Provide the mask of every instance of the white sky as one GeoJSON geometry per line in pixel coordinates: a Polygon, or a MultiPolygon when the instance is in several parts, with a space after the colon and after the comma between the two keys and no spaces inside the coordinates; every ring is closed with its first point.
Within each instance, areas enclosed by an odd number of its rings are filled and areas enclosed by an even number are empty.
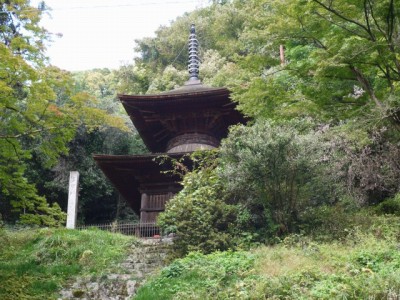
{"type": "MultiPolygon", "coordinates": [[[[54,36],[54,42],[49,45],[47,52],[52,64],[66,70],[73,71],[86,70],[94,68],[117,68],[121,65],[132,62],[135,54],[133,49],[135,45],[134,40],[149,36],[154,36],[154,31],[161,25],[169,25],[171,21],[185,13],[208,4],[208,0],[72,0],[45,0],[46,4],[52,8],[51,17],[44,16],[41,23],[49,32],[62,34],[61,38],[54,36]]],[[[39,0],[34,0],[30,2],[36,6],[39,0]]]]}

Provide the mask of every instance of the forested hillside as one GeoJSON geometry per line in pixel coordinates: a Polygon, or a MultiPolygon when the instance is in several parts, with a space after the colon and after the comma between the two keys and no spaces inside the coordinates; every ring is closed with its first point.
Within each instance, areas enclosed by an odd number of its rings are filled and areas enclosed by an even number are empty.
{"type": "MultiPolygon", "coordinates": [[[[209,6],[188,13],[156,31],[155,36],[136,40],[136,60],[116,70],[100,69],[71,73],[50,65],[44,51],[53,36],[38,24],[47,8],[43,2],[39,8],[32,7],[28,0],[0,1],[0,226],[22,224],[53,227],[64,225],[69,171],[78,170],[81,174],[79,221],[85,224],[137,219],[135,215],[118,195],[93,161],[92,154],[139,154],[147,151],[117,99],[117,93],[152,94],[182,86],[187,79],[187,43],[190,25],[195,24],[201,51],[200,79],[205,85],[228,88],[237,107],[248,119],[248,124],[233,126],[217,151],[193,153],[194,170],[181,170],[183,190],[170,201],[158,220],[165,233],[177,235],[170,258],[179,258],[139,291],[139,299],[258,299],[265,297],[275,299],[357,299],[370,297],[396,299],[400,287],[399,268],[400,164],[400,0],[246,0],[210,1],[209,6]]],[[[0,228],[4,240],[11,245],[11,235],[0,228]]],[[[12,253],[1,248],[0,257],[11,257],[12,253]]]]}
{"type": "Polygon", "coordinates": [[[186,201],[193,196],[192,190],[204,189],[211,197],[200,196],[199,202],[215,198],[221,202],[221,213],[230,221],[239,222],[245,232],[263,232],[264,239],[300,230],[309,216],[322,207],[340,206],[350,209],[392,201],[393,210],[397,205],[399,186],[400,169],[399,130],[400,126],[399,85],[400,76],[399,13],[396,1],[295,1],[253,0],[249,1],[215,1],[207,7],[182,15],[169,26],[159,27],[154,37],[136,41],[136,52],[140,54],[135,61],[116,70],[101,69],[75,73],[68,73],[48,64],[43,50],[51,34],[37,24],[47,7],[43,4],[37,9],[30,6],[28,1],[7,1],[1,4],[1,73],[1,127],[0,208],[4,221],[56,225],[64,219],[59,205],[65,209],[68,172],[74,168],[82,173],[80,219],[88,223],[134,218],[127,209],[91,159],[93,153],[129,154],[147,152],[116,98],[117,93],[148,94],[173,89],[187,80],[187,42],[189,25],[195,22],[201,51],[200,77],[203,83],[212,86],[226,86],[232,91],[231,98],[250,120],[247,126],[237,126],[223,143],[218,155],[186,176],[185,189],[171,204],[163,222],[170,224],[169,214],[174,214],[174,202],[186,201]]]}
{"type": "Polygon", "coordinates": [[[53,36],[38,24],[42,15],[49,11],[44,2],[38,8],[30,6],[28,1],[1,1],[0,6],[0,155],[0,213],[4,221],[11,224],[16,223],[55,226],[64,225],[66,206],[69,171],[76,170],[81,171],[81,195],[79,219],[83,222],[102,222],[111,221],[116,218],[131,219],[135,217],[118,197],[111,186],[98,169],[92,158],[92,153],[105,153],[126,154],[146,151],[115,97],[118,80],[110,70],[95,70],[73,74],[50,65],[45,55],[45,49],[53,36]]]}
{"type": "Polygon", "coordinates": [[[186,79],[186,57],[181,50],[186,48],[187,29],[195,22],[201,49],[200,79],[210,86],[227,86],[232,92],[232,100],[238,103],[238,107],[250,120],[247,126],[234,126],[217,153],[194,155],[199,167],[184,176],[184,190],[168,204],[166,213],[160,218],[160,224],[167,230],[178,234],[180,238],[176,245],[176,254],[183,255],[192,250],[199,250],[207,252],[235,247],[244,242],[271,242],[290,233],[303,232],[310,234],[320,226],[326,226],[341,214],[353,214],[363,208],[383,213],[399,213],[400,164],[399,135],[400,124],[399,87],[400,74],[399,13],[396,1],[281,1],[265,0],[261,1],[223,1],[182,16],[169,26],[160,28],[154,38],[147,38],[137,41],[137,50],[141,55],[132,67],[124,68],[123,91],[133,93],[153,93],[170,89],[183,84],[186,79]]]}

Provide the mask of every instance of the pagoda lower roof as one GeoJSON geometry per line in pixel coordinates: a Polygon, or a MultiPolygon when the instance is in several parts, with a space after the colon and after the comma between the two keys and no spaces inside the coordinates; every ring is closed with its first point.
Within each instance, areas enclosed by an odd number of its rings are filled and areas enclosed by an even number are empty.
{"type": "Polygon", "coordinates": [[[157,185],[164,189],[169,186],[174,193],[179,185],[179,176],[168,174],[162,171],[168,171],[172,169],[172,164],[168,162],[161,164],[155,160],[162,156],[167,156],[173,159],[178,159],[189,153],[175,153],[173,154],[157,153],[156,154],[140,155],[93,155],[94,159],[100,168],[123,197],[136,213],[140,212],[141,189],[151,186],[152,190],[157,190],[157,185]]]}

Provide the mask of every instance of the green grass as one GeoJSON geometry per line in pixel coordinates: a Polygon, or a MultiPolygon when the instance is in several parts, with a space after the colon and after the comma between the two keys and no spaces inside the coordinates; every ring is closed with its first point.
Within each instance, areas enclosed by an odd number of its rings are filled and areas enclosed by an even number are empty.
{"type": "MultiPolygon", "coordinates": [[[[185,257],[174,261],[139,289],[136,299],[142,300],[173,299],[394,299],[400,298],[400,217],[376,216],[370,218],[369,226],[353,226],[342,230],[347,232],[335,240],[329,241],[317,237],[321,234],[327,236],[326,229],[313,235],[290,235],[275,246],[262,246],[249,251],[237,251],[217,252],[207,255],[192,253],[185,257]]],[[[12,231],[0,230],[0,299],[56,299],[60,287],[75,276],[88,275],[100,276],[109,273],[113,265],[124,257],[129,245],[134,244],[134,239],[124,236],[95,230],[79,231],[60,229],[12,231]]]]}
{"type": "Polygon", "coordinates": [[[129,244],[133,242],[132,238],[116,234],[112,234],[97,230],[80,231],[61,229],[39,229],[35,230],[12,231],[0,230],[0,299],[16,300],[29,299],[56,299],[58,290],[71,278],[78,275],[90,274],[99,275],[116,262],[123,258],[129,244]]]}
{"type": "Polygon", "coordinates": [[[228,297],[230,289],[234,288],[237,282],[243,280],[250,274],[249,271],[252,267],[254,263],[254,258],[252,254],[244,252],[229,252],[217,252],[207,255],[196,252],[190,254],[185,258],[176,260],[167,267],[162,270],[160,275],[141,288],[135,299],[163,299],[224,299],[228,297]]]}
{"type": "Polygon", "coordinates": [[[339,240],[327,242],[300,235],[289,236],[276,246],[262,246],[247,252],[225,252],[206,255],[193,253],[184,258],[175,261],[139,289],[136,299],[294,299],[400,299],[400,218],[386,217],[372,217],[368,231],[357,228],[348,229],[347,237],[339,240]]]}

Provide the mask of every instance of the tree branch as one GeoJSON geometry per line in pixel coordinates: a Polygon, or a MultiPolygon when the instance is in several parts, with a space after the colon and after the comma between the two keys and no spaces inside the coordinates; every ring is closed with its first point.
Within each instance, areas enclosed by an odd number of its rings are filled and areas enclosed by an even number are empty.
{"type": "MultiPolygon", "coordinates": [[[[367,2],[369,0],[364,0],[364,5],[363,3],[364,9],[364,14],[367,26],[368,32],[372,39],[372,41],[376,41],[376,38],[371,30],[369,19],[369,15],[368,11],[367,2]]],[[[369,8],[372,10],[372,7],[369,8]]]]}
{"type": "Polygon", "coordinates": [[[321,6],[328,11],[332,13],[341,19],[342,19],[348,22],[356,25],[364,30],[369,34],[370,33],[367,27],[359,22],[346,17],[340,13],[332,7],[332,1],[329,6],[325,5],[325,4],[318,0],[311,0],[321,6]]]}
{"type": "MultiPolygon", "coordinates": [[[[328,50],[326,46],[319,40],[311,35],[310,37],[304,37],[307,39],[311,39],[322,48],[326,50],[328,50]]],[[[297,19],[300,24],[302,29],[305,33],[309,33],[305,26],[304,25],[301,19],[302,18],[299,18],[297,19]]]]}
{"type": "Polygon", "coordinates": [[[386,34],[382,29],[376,19],[373,11],[371,0],[368,0],[368,1],[370,8],[370,14],[374,22],[374,23],[378,29],[382,34],[384,37],[387,42],[388,40],[388,36],[387,38],[386,34]]]}
{"type": "Polygon", "coordinates": [[[56,129],[56,127],[46,127],[48,128],[43,128],[34,130],[30,130],[30,131],[18,134],[12,135],[0,135],[0,139],[17,139],[22,137],[37,134],[46,131],[54,129],[56,129]]]}
{"type": "Polygon", "coordinates": [[[371,99],[374,101],[377,106],[381,107],[383,106],[381,102],[376,96],[372,87],[371,86],[370,82],[368,80],[361,71],[354,66],[350,65],[350,69],[355,75],[358,81],[362,86],[366,92],[370,95],[371,99]]]}
{"type": "Polygon", "coordinates": [[[14,150],[14,152],[16,156],[18,159],[19,160],[21,160],[21,158],[16,147],[13,142],[6,138],[7,139],[5,139],[7,143],[11,144],[11,145],[14,150]]]}
{"type": "Polygon", "coordinates": [[[349,29],[345,26],[334,22],[323,15],[317,12],[314,12],[315,14],[321,18],[322,18],[328,22],[343,29],[352,34],[360,37],[365,39],[369,39],[369,38],[358,33],[349,29]]]}
{"type": "Polygon", "coordinates": [[[389,9],[387,17],[387,24],[388,28],[387,29],[387,33],[389,41],[393,40],[392,39],[394,28],[394,21],[395,17],[394,12],[394,1],[392,0],[390,0],[389,7],[389,9]]]}
{"type": "Polygon", "coordinates": [[[19,114],[31,124],[36,124],[36,122],[32,120],[28,117],[22,112],[16,108],[11,106],[6,105],[5,108],[13,111],[19,114]]]}

